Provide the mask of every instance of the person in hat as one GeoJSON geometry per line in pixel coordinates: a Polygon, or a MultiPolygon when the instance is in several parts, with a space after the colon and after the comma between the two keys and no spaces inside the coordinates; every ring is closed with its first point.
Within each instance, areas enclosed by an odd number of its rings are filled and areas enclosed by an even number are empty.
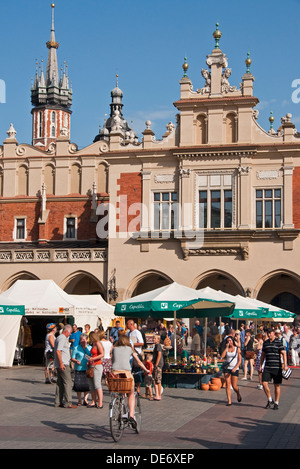
{"type": "Polygon", "coordinates": [[[53,323],[50,323],[46,325],[46,329],[45,346],[44,354],[45,360],[45,384],[50,384],[49,378],[48,377],[47,368],[51,360],[54,360],[54,355],[55,335],[57,330],[57,326],[53,323]]]}
{"type": "Polygon", "coordinates": [[[280,385],[282,382],[282,359],[283,361],[284,370],[287,370],[287,358],[283,343],[280,339],[276,337],[276,332],[272,327],[267,330],[268,339],[263,344],[262,352],[260,362],[259,373],[262,373],[262,383],[264,391],[268,399],[265,409],[272,408],[277,411],[279,407],[280,389],[280,385]],[[274,385],[275,400],[272,399],[269,384],[273,380],[274,385]]]}

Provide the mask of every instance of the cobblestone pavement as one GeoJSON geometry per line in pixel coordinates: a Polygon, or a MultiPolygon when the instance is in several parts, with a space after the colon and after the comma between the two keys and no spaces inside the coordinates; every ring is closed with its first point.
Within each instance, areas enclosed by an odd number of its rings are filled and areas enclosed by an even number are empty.
{"type": "MultiPolygon", "coordinates": [[[[166,388],[161,402],[142,400],[142,411],[143,417],[142,432],[138,435],[128,428],[119,444],[113,441],[110,434],[108,416],[109,394],[104,384],[104,409],[80,407],[73,409],[54,408],[54,400],[55,386],[44,384],[43,368],[30,366],[7,368],[0,369],[0,449],[105,449],[109,451],[146,449],[150,451],[175,449],[187,452],[202,449],[300,449],[300,369],[294,369],[290,379],[282,384],[279,410],[265,410],[266,398],[263,391],[256,389],[257,377],[252,381],[239,381],[243,402],[237,403],[234,395],[232,407],[226,407],[226,397],[224,388],[218,391],[202,391],[195,389],[177,388],[166,388]]],[[[78,402],[74,392],[74,403],[78,402]]]]}

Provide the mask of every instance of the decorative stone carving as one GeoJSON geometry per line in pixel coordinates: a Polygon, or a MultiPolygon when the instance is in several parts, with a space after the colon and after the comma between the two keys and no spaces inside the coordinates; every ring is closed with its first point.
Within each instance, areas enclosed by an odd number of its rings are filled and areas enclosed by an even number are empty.
{"type": "Polygon", "coordinates": [[[187,168],[181,168],[180,170],[179,168],[179,173],[182,178],[186,178],[190,176],[191,172],[191,169],[187,168]]]}
{"type": "Polygon", "coordinates": [[[171,174],[162,174],[160,175],[156,175],[155,178],[155,183],[173,183],[175,180],[175,176],[171,174]]]}
{"type": "Polygon", "coordinates": [[[78,147],[75,143],[71,143],[68,148],[69,153],[73,154],[77,152],[78,151],[78,147]]]}
{"type": "Polygon", "coordinates": [[[9,130],[6,132],[8,136],[9,139],[15,139],[16,133],[17,133],[13,126],[13,125],[11,122],[9,130]]]}
{"type": "Polygon", "coordinates": [[[16,149],[16,152],[17,156],[24,156],[26,152],[26,148],[25,147],[20,145],[20,147],[19,145],[16,149]]]}
{"type": "Polygon", "coordinates": [[[231,69],[229,68],[225,68],[222,75],[221,84],[221,91],[222,93],[226,93],[234,91],[236,91],[236,86],[231,86],[229,83],[228,79],[231,74],[231,69]]]}
{"type": "Polygon", "coordinates": [[[257,171],[257,179],[277,179],[279,176],[279,171],[277,170],[260,170],[262,171],[257,171]]]}
{"type": "Polygon", "coordinates": [[[208,69],[202,69],[201,72],[202,75],[205,80],[205,86],[202,88],[197,90],[197,94],[198,93],[202,95],[206,93],[210,93],[211,89],[211,75],[208,69]]]}
{"type": "Polygon", "coordinates": [[[99,153],[102,154],[100,153],[105,153],[109,151],[109,146],[107,142],[103,141],[101,141],[99,145],[99,153]]]}

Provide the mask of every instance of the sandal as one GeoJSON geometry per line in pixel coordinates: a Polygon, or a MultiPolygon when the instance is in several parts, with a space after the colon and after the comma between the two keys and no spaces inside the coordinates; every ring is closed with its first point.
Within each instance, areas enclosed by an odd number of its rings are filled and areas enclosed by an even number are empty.
{"type": "Polygon", "coordinates": [[[154,400],[153,397],[149,397],[149,400],[152,401],[154,400]]]}

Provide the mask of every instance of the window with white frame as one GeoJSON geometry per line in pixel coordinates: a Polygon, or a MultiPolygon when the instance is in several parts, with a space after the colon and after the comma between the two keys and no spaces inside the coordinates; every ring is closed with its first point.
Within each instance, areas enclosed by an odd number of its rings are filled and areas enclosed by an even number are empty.
{"type": "Polygon", "coordinates": [[[206,175],[199,175],[198,180],[198,202],[197,207],[198,227],[206,229],[221,229],[232,228],[234,224],[233,215],[233,195],[232,174],[208,174],[206,175]]]}
{"type": "Polygon", "coordinates": [[[22,241],[26,240],[27,236],[26,223],[26,217],[16,217],[15,220],[13,236],[13,239],[16,241],[22,241]]]}
{"type": "Polygon", "coordinates": [[[153,226],[154,230],[173,230],[178,228],[178,196],[177,192],[162,191],[164,192],[153,192],[153,226]]]}
{"type": "Polygon", "coordinates": [[[77,217],[73,216],[69,216],[64,218],[64,239],[77,239],[77,217]]]}
{"type": "Polygon", "coordinates": [[[263,189],[256,189],[256,228],[281,228],[282,224],[282,190],[279,188],[265,188],[263,189]]]}

